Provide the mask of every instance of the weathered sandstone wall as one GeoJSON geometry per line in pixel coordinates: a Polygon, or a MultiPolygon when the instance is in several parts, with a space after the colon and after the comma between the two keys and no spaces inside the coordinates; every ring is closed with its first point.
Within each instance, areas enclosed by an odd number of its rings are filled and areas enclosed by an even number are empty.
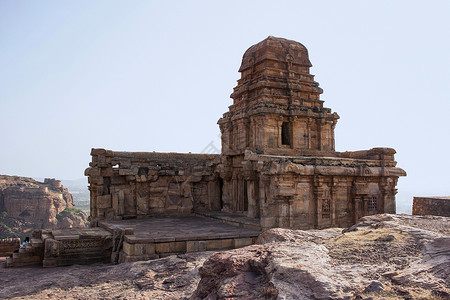
{"type": "Polygon", "coordinates": [[[10,255],[16,250],[20,248],[20,238],[10,238],[6,239],[0,239],[0,257],[5,257],[10,255]]]}
{"type": "Polygon", "coordinates": [[[443,216],[450,217],[450,197],[414,197],[413,200],[413,212],[412,210],[413,215],[430,215],[443,216]]]}
{"type": "Polygon", "coordinates": [[[214,170],[220,155],[141,152],[120,152],[102,149],[91,149],[92,161],[85,173],[89,178],[91,198],[91,225],[102,219],[120,219],[139,216],[184,215],[190,214],[194,210],[220,210],[220,189],[218,180],[214,170]]]}
{"type": "Polygon", "coordinates": [[[101,149],[92,149],[92,161],[85,174],[89,177],[91,196],[91,225],[102,219],[116,219],[167,214],[181,215],[200,210],[221,211],[260,220],[261,227],[266,228],[280,227],[302,229],[353,225],[362,216],[383,213],[395,213],[395,197],[398,178],[406,175],[405,171],[397,167],[394,159],[395,149],[378,147],[368,150],[340,153],[335,151],[335,138],[334,131],[339,115],[324,106],[320,96],[323,91],[310,72],[311,63],[305,46],[295,41],[270,36],[245,52],[240,69],[241,77],[231,96],[233,103],[218,121],[222,142],[221,155],[184,154],[170,153],[117,152],[101,149]]]}

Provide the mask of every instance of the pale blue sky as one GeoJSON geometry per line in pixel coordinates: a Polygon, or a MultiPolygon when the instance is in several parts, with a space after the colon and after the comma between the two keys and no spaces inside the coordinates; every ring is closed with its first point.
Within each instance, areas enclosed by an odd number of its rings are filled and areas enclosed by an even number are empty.
{"type": "Polygon", "coordinates": [[[0,174],[67,179],[81,178],[90,160],[89,152],[92,147],[132,151],[199,152],[212,141],[219,147],[220,143],[217,121],[231,103],[229,96],[239,77],[238,69],[245,49],[271,35],[299,41],[308,48],[313,67],[311,71],[324,90],[325,105],[341,116],[336,128],[336,147],[338,151],[367,149],[383,146],[396,148],[398,165],[407,171],[408,177],[400,179],[398,198],[402,204],[411,202],[412,195],[450,195],[449,169],[450,51],[450,1],[133,1],[32,1],[0,0],[0,174]]]}

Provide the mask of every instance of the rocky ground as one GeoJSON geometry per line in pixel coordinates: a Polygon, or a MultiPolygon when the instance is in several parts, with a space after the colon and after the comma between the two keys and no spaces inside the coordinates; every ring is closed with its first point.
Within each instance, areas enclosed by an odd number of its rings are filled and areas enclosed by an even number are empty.
{"type": "Polygon", "coordinates": [[[282,229],[272,229],[259,236],[258,244],[239,249],[214,253],[206,252],[175,256],[151,261],[110,265],[73,266],[61,268],[45,269],[40,268],[0,269],[0,298],[27,299],[51,298],[92,299],[118,298],[133,299],[351,299],[450,299],[450,218],[438,217],[415,217],[403,215],[379,215],[363,218],[354,226],[344,231],[336,229],[301,231],[282,229]]]}
{"type": "Polygon", "coordinates": [[[45,268],[0,269],[0,298],[25,299],[188,299],[200,280],[198,269],[212,253],[206,252],[185,255],[173,256],[158,260],[112,265],[99,264],[86,266],[77,265],[68,267],[45,268]]]}

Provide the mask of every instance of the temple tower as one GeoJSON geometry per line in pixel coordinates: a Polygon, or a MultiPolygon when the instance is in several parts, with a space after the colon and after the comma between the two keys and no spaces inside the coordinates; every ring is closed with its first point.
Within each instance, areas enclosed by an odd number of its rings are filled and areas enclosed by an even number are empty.
{"type": "Polygon", "coordinates": [[[314,81],[314,75],[310,75],[310,63],[307,49],[300,43],[285,39],[270,36],[264,40],[248,49],[245,53],[239,70],[241,77],[231,96],[233,103],[228,110],[218,122],[222,135],[222,154],[231,156],[243,154],[246,149],[255,150],[259,153],[281,155],[328,155],[334,153],[335,148],[334,135],[334,128],[339,117],[336,113],[331,113],[330,109],[323,107],[323,101],[319,99],[322,91],[318,83],[314,81]]]}

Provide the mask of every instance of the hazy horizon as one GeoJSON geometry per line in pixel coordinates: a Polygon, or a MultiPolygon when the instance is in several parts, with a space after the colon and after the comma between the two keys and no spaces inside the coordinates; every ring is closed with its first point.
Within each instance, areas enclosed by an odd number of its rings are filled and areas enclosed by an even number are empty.
{"type": "Polygon", "coordinates": [[[91,148],[103,148],[120,151],[200,152],[211,144],[220,150],[219,130],[216,123],[232,102],[229,97],[240,76],[238,70],[245,50],[270,35],[298,41],[307,47],[312,65],[311,72],[323,90],[324,106],[341,115],[336,127],[336,150],[341,152],[379,147],[396,148],[398,165],[409,174],[399,179],[397,200],[402,203],[412,203],[411,195],[418,196],[450,195],[450,187],[447,173],[450,163],[447,153],[449,148],[450,43],[448,39],[450,1],[379,1],[373,2],[351,1],[340,2],[330,1],[244,1],[211,2],[207,1],[171,2],[133,1],[41,1],[37,2],[3,1],[0,5],[0,120],[0,173],[35,178],[80,179],[89,165],[91,148]]]}

